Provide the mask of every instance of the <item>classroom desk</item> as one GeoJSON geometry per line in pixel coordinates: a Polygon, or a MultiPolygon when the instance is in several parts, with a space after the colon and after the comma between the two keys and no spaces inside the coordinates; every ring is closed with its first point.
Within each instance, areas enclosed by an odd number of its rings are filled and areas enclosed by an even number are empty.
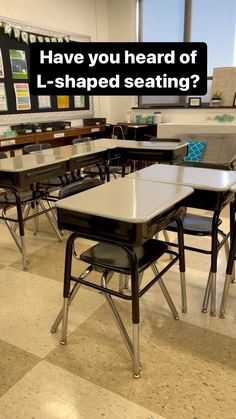
{"type": "MultiPolygon", "coordinates": [[[[82,237],[97,241],[103,241],[119,245],[126,250],[132,267],[131,282],[132,315],[133,329],[133,345],[130,350],[133,359],[134,373],[136,377],[140,375],[139,348],[139,287],[138,270],[134,253],[132,249],[142,243],[167,226],[170,220],[178,217],[184,212],[180,209],[183,200],[193,192],[192,188],[175,185],[167,185],[162,183],[136,180],[127,178],[118,179],[114,182],[104,184],[91,190],[57,201],[56,205],[58,212],[58,221],[60,228],[75,232],[68,238],[65,262],[65,280],[71,279],[72,250],[75,239],[82,237]]],[[[70,291],[65,284],[63,295],[64,302],[62,336],[66,327],[70,291]]],[[[66,343],[63,339],[60,343],[66,343]]]]}
{"type": "Polygon", "coordinates": [[[109,171],[109,162],[113,159],[120,159],[124,162],[130,160],[165,161],[172,162],[177,159],[182,158],[187,154],[187,143],[180,144],[177,142],[160,142],[120,140],[108,139],[104,138],[70,146],[57,147],[50,149],[41,150],[36,152],[37,154],[52,155],[68,159],[70,166],[67,170],[75,170],[79,168],[98,163],[103,159],[106,169],[108,182],[110,180],[109,171]]]}
{"type": "Polygon", "coordinates": [[[57,147],[36,152],[29,155],[18,156],[0,160],[0,187],[12,190],[16,197],[16,204],[19,223],[20,239],[20,244],[17,244],[22,254],[24,270],[27,266],[27,260],[24,239],[24,228],[22,215],[20,195],[17,190],[23,187],[32,185],[38,182],[58,176],[63,176],[66,172],[75,170],[93,164],[105,163],[108,181],[109,179],[109,160],[113,158],[119,158],[126,159],[131,158],[128,153],[138,152],[138,157],[142,159],[148,154],[148,160],[154,159],[154,161],[161,159],[174,159],[181,154],[185,155],[187,150],[187,145],[182,143],[181,147],[178,143],[164,143],[140,142],[121,140],[112,140],[102,139],[89,142],[67,146],[57,147]]]}
{"type": "Polygon", "coordinates": [[[66,160],[53,156],[38,155],[33,154],[27,155],[8,158],[0,160],[0,188],[9,190],[14,194],[16,203],[17,215],[19,226],[20,240],[19,242],[13,237],[18,247],[22,254],[23,262],[23,268],[27,270],[27,260],[24,236],[24,221],[22,212],[21,195],[19,191],[20,188],[25,188],[32,189],[32,196],[34,194],[32,185],[38,182],[51,178],[64,175],[67,170],[67,165],[66,160]]]}
{"type": "MultiPolygon", "coordinates": [[[[209,295],[211,295],[211,303],[210,314],[215,316],[216,310],[216,284],[217,262],[217,239],[219,215],[223,208],[228,204],[233,202],[234,196],[233,191],[230,191],[230,187],[236,182],[236,172],[230,171],[197,168],[171,165],[164,165],[160,164],[151,166],[131,174],[127,177],[139,180],[161,182],[189,186],[194,188],[194,193],[185,201],[184,206],[209,210],[213,211],[212,226],[211,253],[211,265],[209,278],[203,303],[202,311],[206,313],[209,295]]],[[[231,228],[233,223],[232,204],[231,206],[230,216],[231,224],[231,228]]]]}

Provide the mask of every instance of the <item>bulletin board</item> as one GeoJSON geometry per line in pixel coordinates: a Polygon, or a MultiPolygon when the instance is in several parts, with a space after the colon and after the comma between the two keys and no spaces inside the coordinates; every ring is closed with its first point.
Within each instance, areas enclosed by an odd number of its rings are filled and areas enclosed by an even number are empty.
{"type": "Polygon", "coordinates": [[[219,68],[214,68],[213,71],[213,77],[211,93],[211,98],[213,93],[217,90],[221,92],[222,96],[222,101],[221,106],[233,106],[233,102],[236,91],[236,67],[223,67],[219,68]]]}
{"type": "Polygon", "coordinates": [[[41,122],[57,120],[84,118],[93,114],[91,97],[87,96],[39,96],[31,95],[29,91],[29,51],[31,42],[68,42],[72,41],[81,42],[90,42],[90,36],[68,33],[64,33],[46,28],[33,26],[22,22],[14,21],[5,17],[0,17],[0,125],[7,124],[30,122],[41,122]]]}

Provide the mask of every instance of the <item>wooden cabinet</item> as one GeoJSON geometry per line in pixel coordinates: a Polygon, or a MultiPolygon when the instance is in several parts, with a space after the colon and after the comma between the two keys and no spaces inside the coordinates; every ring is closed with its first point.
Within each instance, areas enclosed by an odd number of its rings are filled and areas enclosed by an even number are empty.
{"type": "Polygon", "coordinates": [[[48,142],[50,143],[52,147],[67,145],[71,144],[73,139],[80,137],[87,136],[91,136],[95,138],[99,138],[103,137],[105,138],[110,136],[110,125],[103,125],[97,126],[88,126],[74,127],[69,129],[56,131],[52,131],[39,133],[26,134],[8,138],[0,135],[0,151],[10,151],[11,155],[14,155],[14,150],[21,148],[26,144],[30,144],[48,142]]]}

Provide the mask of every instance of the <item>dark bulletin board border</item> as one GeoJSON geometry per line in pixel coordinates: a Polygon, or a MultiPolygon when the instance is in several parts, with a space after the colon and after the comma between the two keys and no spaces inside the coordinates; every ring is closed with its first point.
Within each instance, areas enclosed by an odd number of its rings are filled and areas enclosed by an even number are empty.
{"type": "MultiPolygon", "coordinates": [[[[38,97],[34,95],[30,95],[31,109],[25,110],[17,110],[14,83],[29,83],[29,45],[21,39],[17,40],[14,36],[13,29],[11,36],[4,33],[4,27],[0,26],[0,45],[4,70],[4,78],[0,78],[0,83],[4,83],[5,87],[7,102],[7,111],[0,110],[0,124],[9,124],[23,122],[36,122],[66,119],[74,119],[83,118],[87,116],[92,116],[92,101],[89,96],[85,96],[84,107],[79,108],[75,108],[74,103],[74,96],[69,96],[69,107],[60,109],[58,109],[57,102],[57,96],[50,96],[51,102],[51,107],[40,109],[38,105],[38,97]],[[10,58],[10,50],[20,50],[25,52],[28,70],[27,79],[17,79],[13,78],[10,58]]],[[[0,18],[0,22],[6,22],[14,28],[17,28],[30,34],[45,36],[55,37],[57,38],[69,35],[71,41],[84,42],[89,42],[91,38],[87,36],[71,33],[62,34],[61,31],[57,31],[46,28],[38,28],[22,22],[11,21],[9,18],[0,18]]]]}

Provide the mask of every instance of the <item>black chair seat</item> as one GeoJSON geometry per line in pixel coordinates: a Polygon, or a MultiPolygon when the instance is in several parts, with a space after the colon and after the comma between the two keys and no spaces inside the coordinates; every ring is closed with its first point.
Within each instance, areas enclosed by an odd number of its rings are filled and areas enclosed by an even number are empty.
{"type": "Polygon", "coordinates": [[[93,188],[102,184],[102,182],[99,178],[94,179],[88,178],[84,178],[86,179],[79,180],[69,184],[63,187],[60,191],[59,195],[59,199],[62,199],[78,193],[80,193],[89,189],[93,188]]]}
{"type": "MultiPolygon", "coordinates": [[[[81,260],[89,264],[122,273],[127,274],[131,274],[130,261],[127,252],[119,246],[113,244],[107,243],[99,243],[82,253],[80,257],[81,260]]],[[[168,247],[165,243],[160,241],[151,239],[147,241],[142,245],[134,248],[137,258],[137,264],[140,273],[144,270],[158,259],[167,251],[168,247]]]]}
{"type": "MultiPolygon", "coordinates": [[[[182,218],[183,227],[184,231],[185,234],[201,236],[211,236],[212,232],[212,218],[210,217],[198,215],[190,214],[186,213],[182,218]]],[[[175,222],[172,222],[172,223],[168,225],[167,230],[176,232],[177,231],[177,227],[175,222]]],[[[219,218],[219,221],[218,226],[223,222],[219,218]]]]}
{"type": "MultiPolygon", "coordinates": [[[[0,206],[12,205],[16,205],[16,200],[15,196],[12,192],[8,192],[0,196],[0,206]]],[[[28,190],[26,191],[21,191],[20,193],[21,203],[24,204],[30,202],[32,199],[33,201],[33,196],[32,191],[28,190]]],[[[41,194],[39,193],[38,192],[37,197],[40,198],[41,194]]]]}

